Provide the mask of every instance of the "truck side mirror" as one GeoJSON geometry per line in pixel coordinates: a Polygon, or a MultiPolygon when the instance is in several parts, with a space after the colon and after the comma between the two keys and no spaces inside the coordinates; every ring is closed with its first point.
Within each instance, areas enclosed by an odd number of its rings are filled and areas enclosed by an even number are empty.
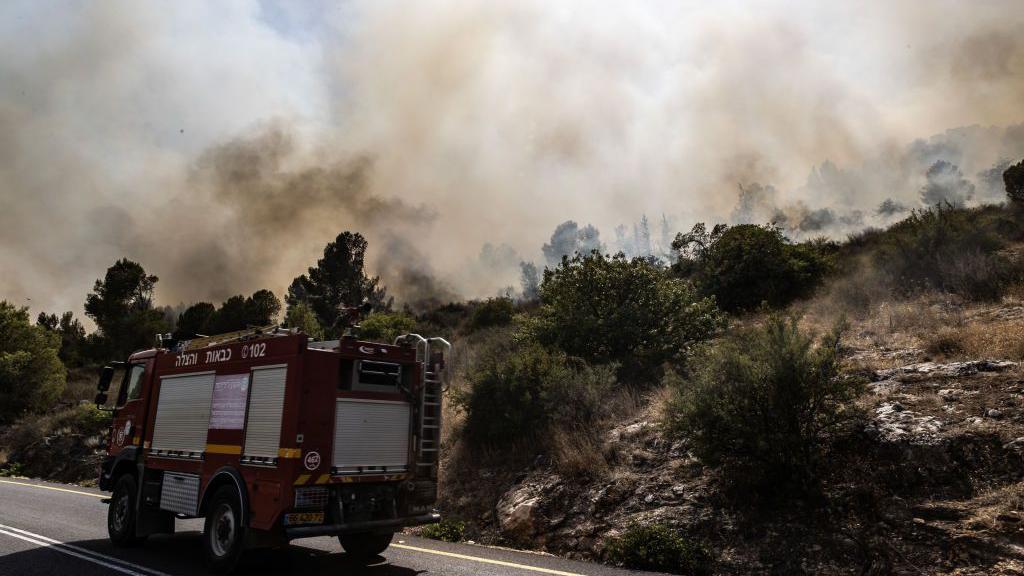
{"type": "Polygon", "coordinates": [[[99,380],[97,386],[98,391],[102,393],[106,392],[109,388],[114,375],[115,369],[114,367],[109,365],[102,368],[99,380]]]}
{"type": "Polygon", "coordinates": [[[98,392],[95,398],[95,403],[97,407],[102,407],[106,404],[108,397],[105,392],[98,392]]]}

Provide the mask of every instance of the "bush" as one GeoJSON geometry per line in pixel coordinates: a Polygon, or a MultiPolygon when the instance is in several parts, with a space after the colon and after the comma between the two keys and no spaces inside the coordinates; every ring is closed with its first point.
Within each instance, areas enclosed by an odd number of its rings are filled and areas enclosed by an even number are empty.
{"type": "Polygon", "coordinates": [[[0,424],[7,423],[26,411],[40,411],[49,407],[61,394],[65,385],[66,371],[58,356],[60,345],[60,335],[30,323],[27,308],[18,308],[5,301],[0,301],[0,424]]]}
{"type": "Polygon", "coordinates": [[[934,355],[951,356],[961,354],[965,352],[963,337],[959,330],[948,328],[943,328],[929,336],[926,341],[924,348],[930,354],[934,355]]]}
{"type": "Polygon", "coordinates": [[[773,307],[783,306],[797,298],[805,296],[818,286],[831,267],[830,261],[825,255],[828,243],[811,243],[791,244],[777,227],[747,224],[730,227],[719,224],[708,234],[703,224],[697,224],[690,233],[677,235],[672,247],[680,253],[680,260],[675,267],[678,273],[692,276],[704,295],[713,295],[721,308],[730,311],[752,310],[765,303],[773,307]]]}
{"type": "Polygon", "coordinates": [[[614,384],[614,366],[590,366],[583,362],[570,360],[564,353],[548,350],[530,341],[513,345],[503,353],[488,355],[468,376],[471,386],[467,391],[454,394],[455,404],[465,411],[464,431],[466,440],[475,447],[509,449],[547,443],[552,427],[591,426],[603,416],[604,399],[614,384]]]}
{"type": "Polygon", "coordinates": [[[829,438],[855,412],[848,403],[861,391],[861,382],[840,376],[838,352],[840,326],[816,342],[814,336],[800,331],[796,319],[773,314],[768,317],[763,326],[736,331],[705,353],[691,378],[684,382],[672,375],[667,379],[677,392],[667,406],[666,421],[671,431],[690,439],[696,455],[710,465],[724,465],[729,478],[744,487],[769,489],[778,494],[790,490],[810,494],[817,486],[817,468],[829,438]]]}
{"type": "Polygon", "coordinates": [[[462,521],[447,519],[443,519],[438,523],[425,526],[420,533],[421,537],[448,542],[462,542],[465,538],[466,526],[462,521]]]}
{"type": "Polygon", "coordinates": [[[998,252],[1006,244],[997,231],[1009,224],[1011,235],[1016,227],[1000,218],[993,220],[979,210],[966,210],[940,206],[932,209],[916,211],[884,233],[875,252],[875,263],[886,275],[894,291],[907,295],[926,289],[933,289],[956,294],[970,300],[997,300],[1009,284],[1020,277],[1020,265],[998,252]]]}
{"type": "Polygon", "coordinates": [[[531,330],[542,344],[556,347],[571,355],[595,364],[621,363],[620,379],[638,384],[650,378],[666,363],[682,367],[694,345],[709,339],[724,323],[713,299],[699,297],[690,283],[674,277],[667,271],[642,258],[629,260],[623,256],[607,257],[595,252],[590,255],[563,259],[558,268],[545,270],[541,290],[542,305],[531,330]]]}
{"type": "Polygon", "coordinates": [[[710,573],[711,555],[703,546],[688,541],[669,527],[659,524],[650,525],[632,525],[619,537],[610,539],[606,546],[607,559],[611,562],[628,568],[688,575],[702,575],[710,573]]]}
{"type": "Polygon", "coordinates": [[[312,308],[306,302],[298,302],[289,306],[284,319],[284,326],[291,328],[297,328],[302,332],[308,335],[315,340],[320,340],[325,338],[324,330],[312,308]]]}
{"type": "Polygon", "coordinates": [[[467,326],[470,332],[488,327],[506,325],[512,322],[514,311],[513,304],[511,298],[499,297],[497,298],[490,298],[478,305],[473,311],[467,326]]]}
{"type": "Polygon", "coordinates": [[[1008,167],[1003,174],[1003,179],[1007,196],[1011,202],[1019,203],[1024,201],[1024,160],[1021,161],[1008,167]]]}
{"type": "Polygon", "coordinates": [[[398,336],[411,332],[416,323],[415,319],[404,313],[374,313],[365,318],[360,324],[359,337],[366,340],[383,342],[388,344],[393,343],[398,336]]]}

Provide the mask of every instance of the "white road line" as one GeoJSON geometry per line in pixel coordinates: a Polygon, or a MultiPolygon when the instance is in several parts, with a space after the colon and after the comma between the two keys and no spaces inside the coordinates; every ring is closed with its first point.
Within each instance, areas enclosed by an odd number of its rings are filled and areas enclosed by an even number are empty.
{"type": "Polygon", "coordinates": [[[55,487],[32,483],[4,480],[0,479],[0,483],[14,485],[45,489],[95,497],[98,498],[104,498],[108,497],[107,495],[88,492],[55,487]]]}
{"type": "Polygon", "coordinates": [[[561,576],[585,576],[581,574],[509,562],[455,553],[436,550],[400,544],[392,544],[391,547],[400,549],[426,553],[490,564],[530,571],[561,576]]]}
{"type": "Polygon", "coordinates": [[[13,527],[0,524],[0,533],[13,537],[72,556],[92,562],[117,571],[135,576],[171,576],[166,573],[149,568],[97,552],[69,544],[44,536],[13,527]]]}
{"type": "MultiPolygon", "coordinates": [[[[551,569],[480,557],[400,544],[392,544],[390,547],[413,551],[502,566],[558,576],[585,576],[581,574],[551,569]]],[[[70,548],[86,554],[95,554],[111,561],[123,563],[154,576],[169,576],[167,574],[87,550],[66,544],[21,530],[0,525],[0,529],[15,530],[36,538],[45,540],[50,542],[52,546],[63,552],[72,553],[57,547],[70,548]]],[[[0,483],[4,483],[30,487],[48,489],[95,497],[104,498],[106,495],[47,486],[38,484],[0,480],[0,483]]]]}

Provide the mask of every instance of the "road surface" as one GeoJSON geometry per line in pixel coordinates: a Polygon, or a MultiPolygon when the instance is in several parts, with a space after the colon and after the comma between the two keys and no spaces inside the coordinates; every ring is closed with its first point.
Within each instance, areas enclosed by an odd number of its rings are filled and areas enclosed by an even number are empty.
{"type": "MultiPolygon", "coordinates": [[[[150,537],[142,547],[128,549],[116,548],[107,540],[106,527],[107,506],[101,499],[110,496],[95,489],[27,480],[0,478],[0,576],[103,575],[166,576],[206,574],[199,534],[202,528],[202,520],[178,521],[176,535],[150,537]]],[[[238,574],[283,576],[292,574],[306,576],[317,574],[392,576],[435,575],[464,576],[621,576],[641,573],[535,554],[472,545],[444,543],[405,535],[396,535],[394,543],[381,557],[369,564],[359,564],[346,557],[336,539],[325,537],[297,540],[286,550],[258,552],[245,557],[238,574]]]]}

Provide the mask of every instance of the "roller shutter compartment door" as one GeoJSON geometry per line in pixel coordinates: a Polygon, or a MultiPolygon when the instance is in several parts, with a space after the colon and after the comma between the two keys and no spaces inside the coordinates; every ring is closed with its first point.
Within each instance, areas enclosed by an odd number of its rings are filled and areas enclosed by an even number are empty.
{"type": "Polygon", "coordinates": [[[337,399],[336,404],[335,437],[332,466],[337,470],[354,472],[367,468],[384,468],[390,470],[406,470],[408,465],[410,438],[410,404],[403,402],[345,399],[337,399]]]}
{"type": "Polygon", "coordinates": [[[279,450],[287,368],[282,366],[280,367],[253,369],[252,375],[248,409],[246,419],[246,426],[243,456],[254,458],[264,458],[277,459],[279,450]]]}
{"type": "Polygon", "coordinates": [[[151,450],[198,455],[205,451],[210,414],[211,401],[215,374],[211,372],[161,377],[159,395],[151,450]]]}

